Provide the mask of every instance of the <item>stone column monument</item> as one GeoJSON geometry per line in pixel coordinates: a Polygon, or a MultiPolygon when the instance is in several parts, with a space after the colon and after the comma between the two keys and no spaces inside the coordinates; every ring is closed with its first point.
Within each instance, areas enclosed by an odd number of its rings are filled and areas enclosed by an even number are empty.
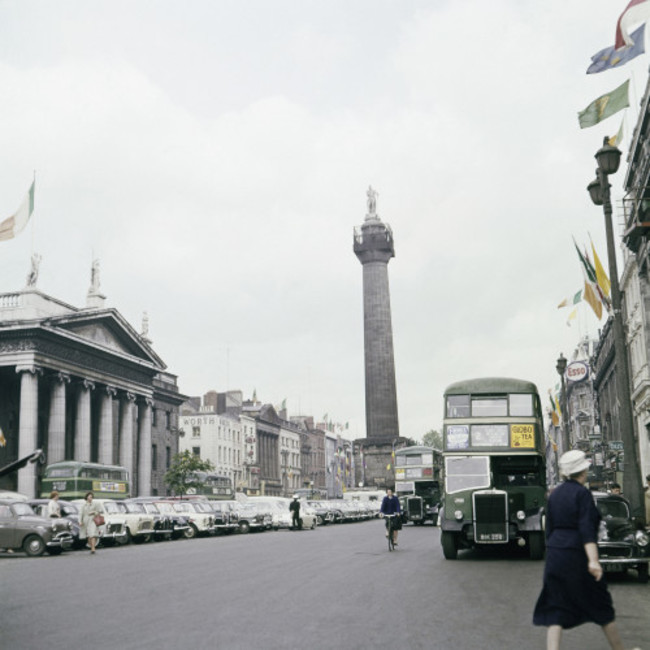
{"type": "Polygon", "coordinates": [[[363,273],[364,335],[365,364],[366,436],[374,442],[393,442],[399,435],[390,299],[387,265],[390,259],[395,256],[392,230],[389,225],[382,222],[376,211],[377,192],[368,187],[368,212],[362,225],[354,230],[354,253],[362,264],[363,273]]]}

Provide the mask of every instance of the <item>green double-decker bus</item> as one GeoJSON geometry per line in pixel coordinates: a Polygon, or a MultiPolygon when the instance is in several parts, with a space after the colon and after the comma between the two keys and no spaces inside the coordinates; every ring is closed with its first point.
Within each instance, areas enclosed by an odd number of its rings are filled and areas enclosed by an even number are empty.
{"type": "Polygon", "coordinates": [[[443,439],[444,479],[443,511],[439,521],[441,529],[441,542],[445,559],[456,559],[459,550],[480,546],[509,545],[527,546],[531,559],[541,559],[544,554],[544,512],[546,500],[546,464],[543,423],[540,399],[535,383],[517,379],[490,377],[457,382],[446,388],[443,439]]]}
{"type": "Polygon", "coordinates": [[[41,483],[41,497],[48,497],[52,491],[58,491],[61,498],[66,499],[84,498],[87,492],[92,492],[96,498],[126,499],[132,496],[131,492],[128,469],[121,466],[68,460],[51,464],[46,467],[41,483]]]}

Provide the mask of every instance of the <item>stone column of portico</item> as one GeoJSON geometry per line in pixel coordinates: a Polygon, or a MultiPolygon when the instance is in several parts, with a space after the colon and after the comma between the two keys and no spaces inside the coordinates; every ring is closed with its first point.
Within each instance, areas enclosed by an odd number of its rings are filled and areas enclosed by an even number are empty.
{"type": "Polygon", "coordinates": [[[133,475],[133,409],[135,401],[135,395],[129,392],[122,393],[121,402],[120,436],[119,451],[119,464],[127,469],[131,478],[133,475]]]}
{"type": "Polygon", "coordinates": [[[151,450],[152,438],[152,414],[153,400],[149,399],[145,399],[140,405],[139,432],[138,475],[138,496],[150,496],[151,490],[151,475],[152,469],[151,464],[152,448],[151,450]]]}
{"type": "MultiPolygon", "coordinates": [[[[42,372],[40,368],[32,365],[16,366],[16,372],[21,375],[19,426],[19,437],[18,452],[19,458],[23,458],[36,450],[38,442],[38,376],[42,372]]],[[[36,475],[34,463],[29,463],[18,471],[18,492],[26,495],[31,498],[36,497],[36,475]]]]}
{"type": "Polygon", "coordinates": [[[116,389],[110,386],[104,386],[101,391],[100,421],[99,425],[98,448],[98,462],[104,464],[113,464],[113,398],[117,393],[116,389]]]}
{"type": "Polygon", "coordinates": [[[48,464],[56,463],[65,459],[66,391],[66,387],[70,382],[70,375],[64,372],[58,372],[51,376],[51,390],[50,405],[48,427],[48,437],[47,460],[48,464]]]}
{"type": "Polygon", "coordinates": [[[94,382],[83,379],[78,384],[78,393],[75,426],[74,460],[91,462],[91,404],[90,393],[95,387],[94,382]]]}

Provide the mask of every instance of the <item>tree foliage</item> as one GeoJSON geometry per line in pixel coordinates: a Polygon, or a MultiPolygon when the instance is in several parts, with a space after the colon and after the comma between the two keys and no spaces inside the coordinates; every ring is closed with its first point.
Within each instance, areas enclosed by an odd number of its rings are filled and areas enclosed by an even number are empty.
{"type": "Polygon", "coordinates": [[[174,495],[181,496],[187,493],[188,488],[200,488],[204,485],[195,472],[210,472],[214,470],[214,465],[209,461],[202,460],[187,450],[174,456],[169,469],[164,476],[164,482],[174,495]]]}
{"type": "Polygon", "coordinates": [[[423,437],[423,445],[432,447],[439,450],[442,450],[443,442],[442,435],[438,431],[434,430],[429,430],[423,437]]]}

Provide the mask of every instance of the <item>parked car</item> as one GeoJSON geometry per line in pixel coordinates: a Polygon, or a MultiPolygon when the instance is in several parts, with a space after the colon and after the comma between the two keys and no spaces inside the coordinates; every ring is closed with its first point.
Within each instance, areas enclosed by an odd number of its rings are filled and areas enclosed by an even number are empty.
{"type": "Polygon", "coordinates": [[[205,501],[213,511],[215,516],[215,533],[232,533],[238,529],[238,517],[236,512],[232,510],[229,504],[224,501],[211,499],[205,501]]]}
{"type": "Polygon", "coordinates": [[[119,501],[115,501],[115,503],[125,519],[127,530],[127,542],[132,541],[137,544],[151,540],[154,533],[154,519],[151,513],[148,513],[142,504],[135,502],[119,501]]]}
{"type": "Polygon", "coordinates": [[[327,507],[326,502],[311,500],[307,502],[314,510],[317,516],[318,521],[318,525],[325,525],[333,521],[333,512],[327,507]]]}
{"type": "MultiPolygon", "coordinates": [[[[61,513],[61,517],[71,522],[72,548],[77,549],[84,547],[86,544],[86,540],[80,540],[79,535],[79,512],[76,505],[69,501],[59,499],[58,503],[61,513]]],[[[42,498],[40,499],[31,499],[27,501],[37,515],[48,519],[48,507],[49,499],[42,498]]]]}
{"type": "MultiPolygon", "coordinates": [[[[293,528],[292,518],[292,514],[289,509],[291,499],[282,497],[251,497],[248,501],[260,506],[265,509],[269,510],[272,516],[272,527],[276,530],[293,528]]],[[[317,524],[317,517],[315,511],[304,502],[301,501],[300,517],[302,520],[302,527],[309,529],[315,528],[317,524]]]]}
{"type": "Polygon", "coordinates": [[[222,504],[228,506],[231,510],[236,512],[238,532],[244,534],[251,532],[259,532],[271,529],[272,525],[272,517],[271,513],[257,507],[251,503],[242,503],[235,501],[223,501],[222,504]]]}
{"type": "Polygon", "coordinates": [[[187,516],[189,525],[188,529],[185,532],[185,537],[189,539],[201,535],[209,535],[213,533],[215,529],[214,518],[214,513],[209,506],[200,501],[183,499],[181,500],[176,497],[168,497],[174,509],[177,513],[187,516]]]}
{"type": "MultiPolygon", "coordinates": [[[[95,498],[92,503],[98,505],[101,513],[104,516],[105,524],[99,527],[99,539],[102,545],[110,546],[116,543],[122,545],[127,544],[129,540],[126,519],[124,513],[117,504],[116,500],[100,498],[95,498]]],[[[76,505],[80,512],[84,503],[84,499],[76,499],[71,502],[76,505]]]]}
{"type": "Polygon", "coordinates": [[[176,512],[171,502],[162,500],[160,497],[137,497],[130,500],[137,503],[141,503],[145,508],[154,518],[154,540],[169,539],[177,539],[184,537],[189,528],[189,516],[176,512]]]}
{"type": "Polygon", "coordinates": [[[52,555],[58,555],[63,549],[72,547],[73,538],[71,530],[72,526],[71,522],[64,518],[45,518],[37,515],[29,504],[25,502],[5,499],[0,501],[0,548],[11,550],[20,549],[30,556],[40,556],[46,551],[52,555]]]}
{"type": "Polygon", "coordinates": [[[598,547],[600,562],[606,572],[625,572],[628,568],[636,569],[638,581],[642,583],[647,583],[649,578],[648,565],[650,558],[650,537],[646,531],[638,528],[632,518],[629,503],[623,496],[598,492],[593,493],[596,505],[602,517],[598,539],[598,547]]]}

